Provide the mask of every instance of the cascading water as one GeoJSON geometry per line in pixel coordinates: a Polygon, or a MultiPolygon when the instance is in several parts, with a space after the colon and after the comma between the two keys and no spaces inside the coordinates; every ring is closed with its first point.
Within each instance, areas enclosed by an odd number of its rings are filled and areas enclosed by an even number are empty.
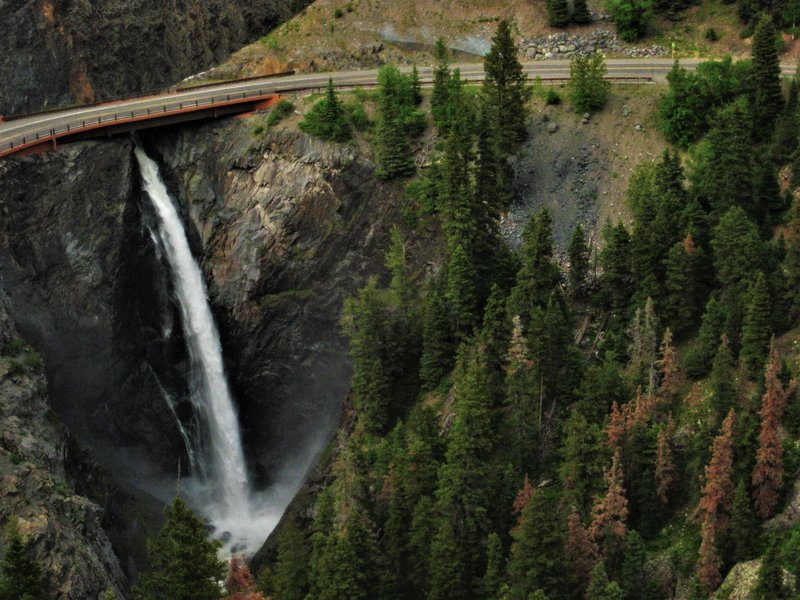
{"type": "MultiPolygon", "coordinates": [[[[192,403],[201,426],[184,435],[189,455],[192,459],[193,477],[186,489],[194,505],[213,525],[229,551],[255,551],[277,522],[288,500],[281,498],[254,498],[251,493],[244,458],[237,415],[225,373],[219,336],[208,301],[206,288],[201,271],[192,254],[182,222],[155,163],[138,146],[135,151],[145,190],[156,212],[157,229],[151,232],[158,239],[169,264],[181,313],[182,327],[190,360],[190,390],[192,403]]],[[[179,422],[182,432],[186,431],[179,422]]]]}

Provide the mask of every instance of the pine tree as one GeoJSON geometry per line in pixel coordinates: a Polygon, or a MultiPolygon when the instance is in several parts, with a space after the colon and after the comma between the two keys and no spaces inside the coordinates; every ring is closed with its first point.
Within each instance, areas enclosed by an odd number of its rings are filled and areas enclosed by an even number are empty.
{"type": "Polygon", "coordinates": [[[522,511],[518,525],[512,533],[514,540],[508,565],[508,576],[512,598],[526,598],[535,591],[541,589],[550,597],[557,598],[562,596],[561,591],[565,586],[564,559],[565,523],[558,509],[558,494],[554,489],[540,488],[533,492],[527,504],[522,511]]]}
{"type": "Polygon", "coordinates": [[[756,132],[763,132],[764,137],[768,137],[774,127],[775,120],[782,111],[784,103],[781,86],[780,66],[776,43],[777,34],[771,17],[764,14],[756,27],[753,39],[753,73],[756,97],[754,105],[755,109],[754,120],[756,132]]]}
{"type": "Polygon", "coordinates": [[[381,179],[392,179],[412,174],[414,170],[414,163],[405,122],[404,96],[406,93],[403,87],[405,83],[404,78],[394,66],[385,66],[380,69],[378,76],[378,115],[375,139],[377,168],[376,173],[381,179]]]}
{"type": "Polygon", "coordinates": [[[441,274],[430,280],[426,299],[423,326],[423,338],[422,353],[420,361],[420,377],[426,390],[434,390],[453,365],[454,350],[447,303],[444,286],[444,278],[441,274]]]}
{"type": "Polygon", "coordinates": [[[592,22],[592,16],[587,4],[586,0],[575,0],[573,6],[573,12],[571,17],[572,23],[580,25],[584,24],[588,24],[592,22]]]}
{"type": "Polygon", "coordinates": [[[714,230],[713,238],[711,243],[714,253],[717,278],[725,290],[736,296],[745,296],[750,282],[753,280],[753,274],[763,270],[766,251],[759,234],[757,226],[749,219],[741,207],[735,206],[723,214],[714,230]]]}
{"type": "Polygon", "coordinates": [[[674,462],[672,446],[669,437],[668,430],[663,428],[659,430],[657,440],[657,451],[655,472],[656,482],[656,492],[658,497],[662,504],[667,504],[669,500],[669,493],[673,487],[677,480],[677,474],[674,462]]]}
{"type": "Polygon", "coordinates": [[[753,474],[753,496],[757,514],[763,519],[771,517],[778,503],[783,484],[784,471],[782,457],[783,449],[780,430],[787,398],[795,392],[794,381],[787,391],[780,380],[782,364],[773,338],[770,350],[765,379],[765,390],[760,411],[761,425],[756,464],[753,474]]]}
{"type": "Polygon", "coordinates": [[[622,222],[613,227],[609,221],[603,231],[604,247],[600,255],[600,262],[603,269],[603,274],[601,280],[601,289],[607,305],[613,310],[622,313],[626,313],[633,293],[632,278],[630,266],[630,235],[622,222]]]}
{"type": "Polygon", "coordinates": [[[745,98],[741,98],[718,110],[714,115],[711,127],[706,138],[707,144],[697,158],[696,168],[690,173],[693,191],[705,206],[709,207],[714,215],[718,217],[733,207],[738,206],[754,217],[754,206],[753,202],[755,179],[754,152],[752,138],[752,120],[749,107],[745,98]]]}
{"type": "Polygon", "coordinates": [[[343,109],[334,90],[332,78],[329,79],[325,98],[319,101],[306,116],[300,124],[301,130],[326,140],[338,142],[345,142],[350,140],[352,134],[343,109]]]}
{"type": "Polygon", "coordinates": [[[599,549],[601,554],[607,561],[614,562],[619,559],[624,546],[624,541],[627,534],[626,522],[628,515],[628,504],[623,483],[624,482],[620,451],[616,449],[610,467],[605,473],[606,489],[604,496],[599,497],[592,510],[592,520],[589,532],[592,539],[599,549]]]}
{"type": "Polygon", "coordinates": [[[695,513],[701,524],[701,543],[696,575],[707,592],[712,592],[720,584],[722,563],[718,549],[719,539],[728,532],[730,523],[730,513],[732,509],[733,486],[731,480],[733,464],[733,430],[735,414],[732,409],[722,424],[720,433],[713,442],[711,460],[705,470],[705,484],[702,491],[702,496],[695,513]]]}
{"type": "Polygon", "coordinates": [[[508,319],[507,308],[508,292],[495,283],[491,288],[488,301],[484,310],[483,321],[481,329],[481,340],[485,347],[488,366],[490,371],[491,386],[498,399],[502,398],[504,390],[505,370],[509,344],[509,340],[511,336],[511,324],[508,319]]]}
{"type": "Polygon", "coordinates": [[[599,561],[595,567],[592,576],[591,582],[586,594],[586,600],[622,600],[624,596],[617,583],[609,580],[602,561],[599,561]]]}
{"type": "Polygon", "coordinates": [[[277,550],[277,561],[274,568],[274,586],[277,596],[281,600],[303,600],[308,592],[308,571],[310,556],[303,531],[295,525],[294,520],[289,520],[281,529],[278,535],[277,550]]]}
{"type": "Polygon", "coordinates": [[[437,510],[441,516],[437,532],[432,542],[430,564],[430,598],[470,597],[473,584],[469,577],[482,573],[483,545],[489,533],[488,509],[491,503],[491,469],[488,460],[492,449],[496,444],[496,435],[490,403],[491,396],[488,389],[488,374],[483,349],[477,344],[462,347],[456,371],[454,406],[455,419],[449,434],[444,464],[440,470],[437,494],[437,510]]]}
{"type": "Polygon", "coordinates": [[[219,582],[225,578],[226,565],[216,557],[221,543],[208,540],[205,524],[197,518],[182,499],[176,498],[164,510],[165,521],[162,529],[154,539],[148,540],[147,549],[150,570],[142,574],[140,587],[136,596],[142,600],[161,600],[166,597],[172,600],[217,600],[220,596],[219,582]]]}
{"type": "Polygon", "coordinates": [[[504,159],[517,150],[527,137],[527,101],[530,95],[527,87],[527,77],[518,59],[518,49],[512,38],[511,26],[508,20],[501,20],[492,41],[492,46],[484,61],[485,78],[482,91],[484,105],[494,106],[497,120],[495,125],[500,146],[500,158],[504,159]]]}
{"type": "Polygon", "coordinates": [[[567,251],[569,262],[569,280],[571,292],[574,298],[582,298],[585,294],[589,269],[589,253],[582,226],[579,223],[575,228],[567,251]]]}
{"type": "Polygon", "coordinates": [[[0,600],[45,600],[46,596],[43,589],[41,568],[38,562],[31,557],[29,546],[22,537],[17,520],[12,517],[7,527],[6,536],[6,545],[3,559],[0,563],[0,600]]]}
{"type": "Polygon", "coordinates": [[[742,330],[742,344],[740,354],[740,361],[752,378],[761,373],[767,357],[772,330],[771,325],[771,300],[770,295],[764,274],[759,272],[749,291],[749,300],[745,312],[742,330]]]}
{"type": "Polygon", "coordinates": [[[440,133],[446,135],[449,130],[448,115],[449,93],[450,68],[449,61],[449,52],[442,38],[438,38],[436,44],[436,48],[435,52],[437,63],[433,70],[433,87],[431,99],[431,111],[433,115],[434,121],[440,133]]]}
{"type": "Polygon", "coordinates": [[[597,549],[590,537],[587,530],[583,527],[579,514],[573,510],[568,519],[567,528],[566,559],[572,568],[574,576],[574,583],[576,587],[577,596],[582,597],[591,582],[593,569],[598,560],[597,549]]]}
{"type": "Polygon", "coordinates": [[[484,596],[487,600],[498,600],[502,583],[503,583],[505,569],[502,542],[500,538],[496,533],[491,533],[487,541],[487,566],[485,574],[482,581],[484,596]]]}
{"type": "Polygon", "coordinates": [[[661,345],[659,351],[660,357],[656,364],[660,381],[658,395],[661,403],[669,403],[677,395],[679,383],[678,378],[679,370],[679,366],[675,348],[672,341],[673,338],[671,328],[666,328],[662,337],[661,345]]]}
{"type": "MultiPolygon", "coordinates": [[[[790,219],[785,232],[786,244],[786,255],[783,262],[783,268],[786,279],[787,300],[789,304],[790,325],[796,324],[800,316],[800,208],[797,201],[793,201],[790,219]]],[[[795,170],[800,175],[800,168],[795,170]]]]}
{"type": "Polygon", "coordinates": [[[687,353],[684,363],[687,373],[690,377],[699,378],[706,374],[718,348],[720,337],[723,331],[725,319],[718,302],[712,296],[706,305],[700,329],[693,345],[687,353]]]}
{"type": "Polygon", "coordinates": [[[548,24],[552,27],[562,28],[568,26],[570,21],[569,6],[567,0],[547,0],[547,8],[548,24]]]}
{"type": "Polygon", "coordinates": [[[351,298],[346,301],[343,313],[342,328],[350,340],[350,350],[354,364],[351,384],[355,403],[362,425],[369,431],[382,431],[389,425],[389,391],[390,379],[385,362],[386,335],[384,329],[387,320],[386,309],[377,286],[376,280],[372,279],[356,298],[351,298]]]}
{"type": "Polygon", "coordinates": [[[679,340],[696,326],[702,312],[705,291],[704,272],[705,254],[701,248],[697,246],[692,235],[687,235],[681,242],[677,242],[670,248],[665,261],[665,282],[664,313],[665,319],[673,328],[679,340]]]}
{"type": "Polygon", "coordinates": [[[517,276],[517,282],[510,296],[510,308],[512,313],[520,316],[524,325],[528,325],[535,308],[545,306],[552,291],[558,282],[559,272],[553,258],[552,221],[549,211],[543,207],[539,212],[532,216],[525,228],[523,235],[522,266],[517,276]]]}
{"type": "Polygon", "coordinates": [[[631,368],[639,381],[645,380],[647,386],[646,390],[648,397],[652,397],[656,390],[656,367],[658,344],[658,333],[659,325],[652,299],[648,297],[643,309],[637,308],[629,331],[630,343],[629,352],[631,368]]]}
{"type": "Polygon", "coordinates": [[[241,557],[234,555],[230,559],[225,588],[227,593],[223,600],[267,600],[264,595],[256,590],[254,581],[247,564],[241,557]]]}
{"type": "Polygon", "coordinates": [[[512,447],[517,457],[517,465],[523,472],[534,469],[538,434],[537,428],[538,398],[534,395],[536,390],[533,363],[529,356],[527,341],[524,336],[520,317],[515,315],[513,319],[513,329],[506,362],[506,402],[509,412],[509,420],[514,437],[512,447]]]}
{"type": "Polygon", "coordinates": [[[603,464],[606,458],[602,445],[603,431],[596,425],[591,425],[577,407],[573,407],[564,426],[564,440],[561,452],[562,459],[559,470],[565,502],[574,504],[583,514],[591,508],[591,500],[600,490],[603,480],[603,464]]]}
{"type": "Polygon", "coordinates": [[[789,600],[795,597],[784,582],[784,572],[780,558],[780,540],[777,536],[773,536],[761,561],[758,572],[758,577],[754,591],[753,597],[757,600],[789,600]]]}
{"type": "Polygon", "coordinates": [[[627,536],[625,546],[625,551],[622,569],[622,589],[627,600],[637,600],[645,598],[646,582],[644,570],[646,558],[646,553],[642,539],[636,530],[631,530],[627,536]]]}
{"type": "Polygon", "coordinates": [[[711,396],[712,405],[716,414],[717,422],[733,408],[737,405],[738,396],[734,376],[734,361],[727,336],[723,334],[721,338],[721,342],[713,362],[710,378],[711,396]]]}
{"type": "Polygon", "coordinates": [[[731,554],[732,561],[737,563],[749,560],[754,557],[754,552],[760,531],[751,504],[750,495],[743,479],[740,479],[734,492],[732,504],[730,538],[731,554]]]}
{"type": "Polygon", "coordinates": [[[412,65],[411,80],[411,85],[414,101],[415,104],[419,104],[422,99],[421,87],[421,83],[418,69],[415,63],[412,65]]]}

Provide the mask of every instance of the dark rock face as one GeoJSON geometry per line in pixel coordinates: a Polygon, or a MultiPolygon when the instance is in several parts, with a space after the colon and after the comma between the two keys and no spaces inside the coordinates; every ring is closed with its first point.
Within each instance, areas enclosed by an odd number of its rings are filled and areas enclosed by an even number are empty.
{"type": "Polygon", "coordinates": [[[158,154],[192,229],[196,246],[202,253],[203,265],[221,334],[232,385],[239,402],[246,452],[259,484],[273,483],[287,463],[304,469],[333,430],[349,386],[350,363],[345,340],[339,335],[339,320],[344,299],[365,283],[367,276],[381,272],[391,224],[398,220],[400,189],[374,179],[374,165],[349,146],[321,142],[290,130],[276,130],[254,141],[247,122],[161,132],[147,141],[154,154],[158,154]]]}
{"type": "MultiPolygon", "coordinates": [[[[220,333],[230,378],[239,406],[248,463],[260,488],[279,483],[291,493],[336,425],[349,384],[350,360],[338,327],[342,302],[372,275],[381,273],[391,224],[398,220],[401,188],[374,180],[374,165],[351,146],[323,143],[291,130],[275,131],[254,141],[250,121],[235,119],[203,126],[160,130],[144,137],[150,154],[162,163],[162,171],[183,213],[192,246],[203,267],[220,333]]],[[[165,389],[175,400],[181,417],[187,408],[186,361],[168,268],[149,235],[148,202],[144,202],[129,138],[74,144],[52,154],[0,161],[0,289],[22,336],[43,355],[49,383],[49,404],[84,450],[71,452],[69,464],[80,490],[112,512],[102,518],[129,577],[141,568],[141,523],[155,521],[147,501],[103,478],[102,469],[118,480],[158,494],[162,483],[173,487],[179,458],[186,474],[185,450],[172,412],[165,401],[165,389]]]]}
{"type": "MultiPolygon", "coordinates": [[[[53,154],[0,163],[0,186],[5,192],[0,204],[4,216],[0,233],[0,285],[10,299],[10,310],[23,336],[45,356],[52,408],[75,435],[92,448],[110,448],[101,454],[104,464],[134,469],[136,455],[146,455],[165,472],[173,472],[182,448],[175,421],[163,399],[156,375],[158,366],[172,357],[161,342],[164,316],[170,314],[166,271],[160,267],[140,212],[138,174],[133,167],[129,140],[75,145],[53,154]]],[[[147,475],[133,471],[130,478],[147,475]]]]}
{"type": "Polygon", "coordinates": [[[44,579],[51,597],[61,600],[100,599],[108,589],[121,599],[126,597],[127,582],[106,532],[101,525],[104,512],[102,508],[85,497],[78,495],[68,481],[67,452],[69,437],[49,411],[47,399],[47,385],[41,365],[32,349],[24,345],[6,311],[7,297],[0,291],[0,521],[5,524],[12,515],[18,519],[20,530],[43,568],[44,579]]]}
{"type": "Polygon", "coordinates": [[[303,6],[302,2],[285,0],[51,0],[0,0],[0,109],[0,115],[39,110],[44,106],[98,100],[112,96],[162,88],[218,63],[247,42],[263,34],[291,15],[293,6],[303,6]]]}

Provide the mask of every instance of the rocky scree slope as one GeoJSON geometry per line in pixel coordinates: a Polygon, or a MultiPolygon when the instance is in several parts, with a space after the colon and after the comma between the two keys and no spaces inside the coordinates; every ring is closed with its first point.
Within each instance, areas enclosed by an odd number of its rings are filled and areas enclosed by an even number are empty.
{"type": "Polygon", "coordinates": [[[248,41],[265,33],[292,14],[293,7],[303,3],[286,0],[180,0],[169,2],[154,2],[150,0],[1,0],[0,5],[0,102],[0,115],[40,109],[44,106],[91,101],[114,95],[138,92],[164,87],[221,61],[248,41]]]}
{"type": "Polygon", "coordinates": [[[118,598],[125,598],[126,580],[108,537],[101,525],[102,509],[90,500],[73,492],[67,481],[69,436],[53,416],[47,401],[47,385],[43,371],[32,350],[24,345],[6,311],[7,298],[0,291],[0,521],[5,522],[12,516],[18,518],[21,532],[31,545],[33,553],[42,566],[47,589],[56,600],[81,600],[100,599],[107,590],[112,590],[118,598]]]}

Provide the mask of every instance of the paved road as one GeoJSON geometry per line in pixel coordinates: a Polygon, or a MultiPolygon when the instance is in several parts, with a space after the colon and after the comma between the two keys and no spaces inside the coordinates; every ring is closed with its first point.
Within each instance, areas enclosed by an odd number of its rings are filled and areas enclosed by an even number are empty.
{"type": "MultiPolygon", "coordinates": [[[[117,115],[121,117],[168,110],[176,110],[188,104],[212,104],[231,96],[243,95],[250,96],[273,93],[307,93],[323,88],[331,76],[337,89],[374,85],[377,80],[377,69],[345,72],[304,74],[239,82],[229,82],[199,89],[189,89],[168,94],[125,100],[89,107],[75,107],[0,123],[0,151],[7,149],[12,143],[16,145],[32,138],[50,135],[53,130],[80,129],[85,122],[112,119],[117,115]]],[[[645,59],[607,59],[608,78],[633,78],[652,77],[655,81],[663,80],[672,66],[672,60],[667,58],[645,59]]],[[[569,60],[555,60],[523,64],[524,69],[531,80],[539,75],[543,80],[569,78],[569,60]]],[[[453,65],[460,68],[463,77],[470,81],[482,81],[484,73],[482,63],[453,65]]],[[[420,77],[423,84],[431,83],[432,73],[431,68],[420,68],[420,77]]],[[[688,69],[694,69],[700,60],[681,60],[681,65],[688,69]]],[[[794,66],[784,66],[784,74],[794,74],[794,66]]]]}

